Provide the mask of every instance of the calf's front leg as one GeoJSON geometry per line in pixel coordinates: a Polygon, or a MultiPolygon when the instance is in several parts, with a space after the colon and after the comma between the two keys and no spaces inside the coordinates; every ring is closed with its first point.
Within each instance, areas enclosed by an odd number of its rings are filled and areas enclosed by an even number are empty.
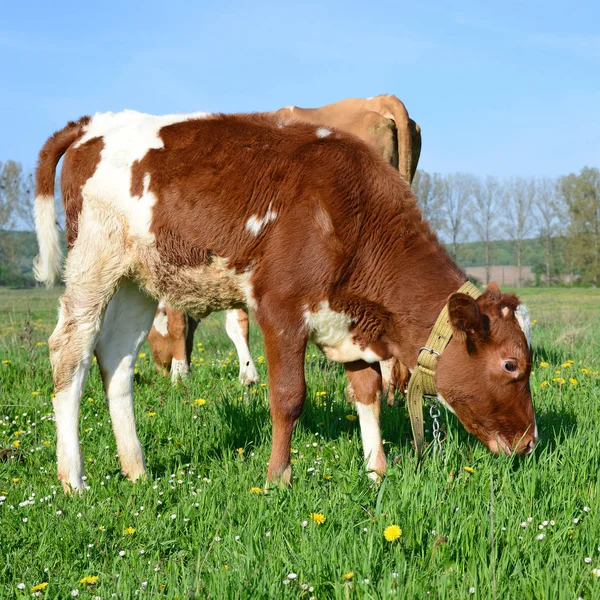
{"type": "Polygon", "coordinates": [[[273,441],[267,476],[267,484],[278,482],[287,485],[291,485],[292,473],[290,461],[291,439],[294,427],[303,410],[306,392],[304,372],[304,362],[307,336],[299,324],[285,324],[281,322],[276,325],[261,323],[264,338],[269,380],[269,399],[272,421],[273,441]]]}
{"type": "Polygon", "coordinates": [[[379,481],[380,475],[385,473],[387,463],[383,448],[380,430],[379,419],[381,404],[381,391],[382,383],[381,372],[379,363],[370,364],[363,361],[357,361],[344,364],[348,382],[349,399],[354,400],[359,418],[364,454],[368,476],[375,481],[379,481]]]}

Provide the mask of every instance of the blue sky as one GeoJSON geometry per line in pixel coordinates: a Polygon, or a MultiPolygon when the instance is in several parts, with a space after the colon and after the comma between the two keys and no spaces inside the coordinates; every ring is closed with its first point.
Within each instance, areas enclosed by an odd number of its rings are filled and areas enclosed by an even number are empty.
{"type": "Polygon", "coordinates": [[[471,2],[273,2],[269,0],[218,2],[144,1],[4,3],[0,16],[0,160],[15,159],[32,169],[40,147],[51,133],[83,114],[128,108],[159,114],[203,110],[230,112],[274,109],[291,104],[310,108],[351,96],[364,97],[392,92],[404,101],[412,117],[421,125],[423,134],[422,170],[444,173],[462,171],[478,174],[554,176],[578,170],[585,165],[600,166],[600,3],[539,1],[471,2]]]}

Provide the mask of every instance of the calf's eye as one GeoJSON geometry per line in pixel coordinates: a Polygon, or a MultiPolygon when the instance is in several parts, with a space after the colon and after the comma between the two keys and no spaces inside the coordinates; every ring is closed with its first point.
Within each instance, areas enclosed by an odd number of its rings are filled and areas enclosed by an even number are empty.
{"type": "Polygon", "coordinates": [[[507,361],[503,361],[502,366],[503,370],[507,372],[512,374],[518,371],[518,365],[517,361],[513,360],[505,360],[507,361]]]}

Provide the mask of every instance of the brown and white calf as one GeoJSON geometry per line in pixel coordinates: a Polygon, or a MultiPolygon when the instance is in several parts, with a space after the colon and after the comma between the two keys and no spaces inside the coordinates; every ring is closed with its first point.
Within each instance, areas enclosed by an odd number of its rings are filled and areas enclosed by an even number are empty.
{"type": "MultiPolygon", "coordinates": [[[[410,117],[404,104],[394,95],[387,94],[364,99],[351,98],[317,108],[304,108],[289,106],[272,113],[282,122],[300,121],[339,129],[353,134],[371,145],[411,183],[415,174],[421,150],[421,136],[419,126],[410,117]]],[[[162,373],[171,372],[172,381],[176,382],[179,378],[188,374],[193,346],[193,338],[198,322],[184,313],[170,308],[161,303],[148,339],[157,366],[162,373]]],[[[239,379],[244,385],[259,381],[259,375],[250,353],[248,339],[248,314],[243,308],[236,311],[228,311],[226,317],[226,332],[235,345],[239,361],[239,379]]],[[[392,404],[396,389],[404,392],[410,375],[406,366],[393,359],[381,363],[383,386],[388,404],[392,404]]]]}
{"type": "Polygon", "coordinates": [[[144,458],[135,427],[133,407],[133,368],[138,351],[151,326],[159,297],[199,319],[216,310],[250,306],[265,338],[273,435],[267,479],[291,482],[290,445],[294,426],[302,412],[305,396],[304,360],[307,342],[311,338],[329,358],[343,363],[358,413],[368,471],[383,472],[387,466],[379,429],[381,377],[379,361],[393,357],[412,367],[441,309],[448,303],[454,334],[438,361],[435,374],[438,393],[466,427],[493,451],[531,452],[536,434],[530,387],[531,352],[515,316],[518,299],[491,286],[478,300],[456,292],[467,279],[440,244],[423,218],[407,183],[391,165],[359,139],[336,130],[299,123],[286,124],[271,116],[202,114],[154,116],[128,111],[85,117],[54,134],[43,147],[38,163],[35,208],[40,255],[35,266],[38,279],[51,285],[58,277],[61,264],[53,197],[55,167],[64,153],[61,181],[69,247],[58,324],[49,341],[55,388],[58,474],[66,490],[84,488],[84,470],[77,426],[80,400],[94,352],[101,371],[123,472],[134,481],[145,472],[144,458]]]}

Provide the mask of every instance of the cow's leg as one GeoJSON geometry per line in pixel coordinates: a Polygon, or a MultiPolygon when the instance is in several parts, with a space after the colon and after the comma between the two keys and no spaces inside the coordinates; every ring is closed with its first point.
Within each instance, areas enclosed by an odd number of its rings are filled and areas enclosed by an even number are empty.
{"type": "Polygon", "coordinates": [[[267,475],[267,482],[278,482],[289,485],[291,483],[292,473],[290,461],[291,437],[296,422],[302,413],[306,392],[304,372],[304,362],[307,339],[306,327],[300,322],[291,322],[284,315],[265,310],[264,313],[270,313],[268,322],[257,319],[263,331],[269,378],[269,399],[272,422],[273,440],[267,475]],[[277,321],[277,316],[283,317],[277,321]]]}
{"type": "Polygon", "coordinates": [[[187,315],[183,312],[166,306],[166,310],[168,319],[168,329],[171,340],[173,356],[171,366],[171,379],[173,383],[177,383],[181,379],[186,378],[189,374],[189,364],[187,358],[186,342],[187,326],[187,315]]]}
{"type": "Polygon", "coordinates": [[[243,310],[231,310],[226,312],[226,332],[235,345],[238,355],[240,368],[239,371],[239,378],[243,385],[247,385],[258,382],[260,378],[251,356],[249,348],[249,324],[248,313],[243,310]]]}
{"type": "Polygon", "coordinates": [[[191,356],[193,351],[194,343],[194,335],[197,328],[200,322],[192,317],[186,314],[187,320],[186,343],[186,357],[188,365],[191,365],[191,356]]]}
{"type": "Polygon", "coordinates": [[[144,457],[135,426],[133,406],[133,381],[134,367],[139,349],[145,340],[152,325],[157,302],[149,297],[130,281],[124,281],[108,306],[103,325],[95,349],[103,381],[123,474],[134,482],[145,473],[144,457]]]}
{"type": "Polygon", "coordinates": [[[65,271],[66,290],[60,301],[59,321],[49,340],[50,359],[52,364],[55,389],[55,396],[53,400],[57,433],[57,458],[58,476],[66,492],[84,489],[84,471],[78,431],[80,402],[106,306],[115,292],[124,270],[123,249],[119,244],[122,238],[118,235],[113,236],[114,230],[98,228],[104,216],[92,214],[84,207],[79,220],[79,236],[67,259],[65,271]]]}
{"type": "Polygon", "coordinates": [[[387,406],[392,406],[394,402],[394,398],[396,389],[395,380],[393,374],[395,357],[379,362],[382,377],[383,395],[387,402],[387,406]]]}
{"type": "Polygon", "coordinates": [[[379,475],[385,473],[386,467],[386,460],[383,448],[380,430],[379,419],[381,404],[381,374],[379,363],[370,364],[363,361],[357,361],[344,364],[347,376],[349,395],[355,402],[360,424],[365,459],[367,463],[366,467],[370,478],[376,481],[379,479],[379,475]]]}
{"type": "Polygon", "coordinates": [[[157,369],[161,374],[166,376],[169,372],[171,368],[172,358],[172,345],[168,330],[168,319],[165,304],[161,301],[157,308],[152,327],[148,336],[148,341],[157,369]]]}

